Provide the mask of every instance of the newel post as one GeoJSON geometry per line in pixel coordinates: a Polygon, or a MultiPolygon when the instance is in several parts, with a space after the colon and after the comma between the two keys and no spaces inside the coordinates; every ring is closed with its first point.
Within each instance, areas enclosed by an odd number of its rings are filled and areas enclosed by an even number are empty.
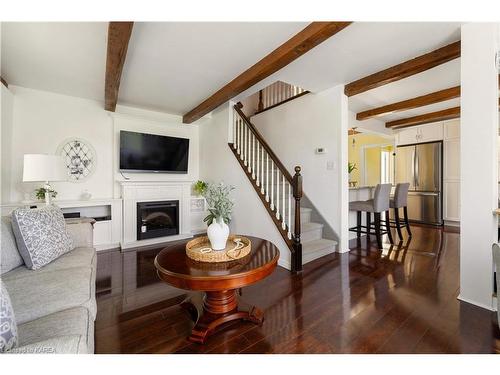
{"type": "Polygon", "coordinates": [[[263,90],[259,90],[259,98],[258,107],[258,111],[262,111],[264,109],[263,98],[263,90]]]}
{"type": "Polygon", "coordinates": [[[293,178],[293,194],[295,201],[295,219],[294,228],[293,245],[294,251],[292,255],[291,267],[293,272],[297,272],[302,270],[302,256],[301,233],[300,203],[303,194],[302,189],[302,177],[300,173],[301,169],[301,166],[295,166],[295,174],[293,178]]]}

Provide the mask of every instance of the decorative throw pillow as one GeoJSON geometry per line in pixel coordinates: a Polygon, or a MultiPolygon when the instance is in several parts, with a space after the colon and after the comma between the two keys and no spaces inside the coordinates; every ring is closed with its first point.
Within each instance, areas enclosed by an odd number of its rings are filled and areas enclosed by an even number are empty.
{"type": "Polygon", "coordinates": [[[18,340],[17,331],[17,326],[14,315],[9,295],[4,285],[0,279],[0,353],[7,351],[13,348],[17,345],[18,340]]]}
{"type": "Polygon", "coordinates": [[[18,250],[13,232],[11,221],[11,218],[7,216],[3,216],[1,219],[0,241],[1,245],[0,246],[0,274],[7,272],[24,264],[23,260],[18,250]]]}
{"type": "Polygon", "coordinates": [[[59,207],[52,205],[34,209],[18,208],[12,212],[12,225],[19,251],[27,267],[31,269],[38,269],[70,251],[74,248],[73,242],[66,229],[66,224],[62,212],[59,207]]]}

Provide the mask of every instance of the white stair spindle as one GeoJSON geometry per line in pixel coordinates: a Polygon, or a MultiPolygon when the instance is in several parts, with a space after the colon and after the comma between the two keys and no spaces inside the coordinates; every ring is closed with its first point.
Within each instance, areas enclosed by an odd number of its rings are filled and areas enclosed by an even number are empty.
{"type": "Polygon", "coordinates": [[[238,152],[241,160],[242,158],[242,148],[241,150],[242,142],[242,128],[241,119],[238,119],[239,135],[238,152]]]}
{"type": "Polygon", "coordinates": [[[285,193],[285,177],[283,173],[282,176],[282,181],[283,185],[282,190],[282,228],[284,231],[286,228],[286,209],[285,198],[286,200],[285,193]]]}
{"type": "Polygon", "coordinates": [[[273,186],[274,182],[273,160],[271,158],[271,183],[270,181],[271,191],[270,204],[271,210],[274,210],[274,190],[273,186]]]}
{"type": "Polygon", "coordinates": [[[259,186],[260,186],[259,174],[260,170],[260,160],[259,156],[260,156],[259,142],[257,140],[256,147],[257,152],[256,165],[256,185],[259,186]]]}
{"type": "Polygon", "coordinates": [[[265,151],[263,147],[262,146],[261,163],[261,194],[263,194],[265,193],[264,186],[264,171],[265,173],[264,166],[264,153],[265,151]]]}
{"type": "Polygon", "coordinates": [[[288,238],[290,239],[292,238],[291,233],[291,219],[292,215],[291,211],[292,209],[291,196],[291,185],[292,184],[288,183],[288,238]]]}
{"type": "Polygon", "coordinates": [[[276,217],[279,221],[280,217],[280,191],[279,184],[280,180],[279,175],[280,171],[278,167],[276,170],[276,217]]]}
{"type": "Polygon", "coordinates": [[[266,194],[266,201],[269,202],[269,155],[266,150],[266,186],[265,192],[266,194]]]}
{"type": "Polygon", "coordinates": [[[252,179],[255,179],[255,136],[252,131],[251,135],[252,139],[251,152],[252,150],[251,157],[251,165],[252,179]]]}
{"type": "Polygon", "coordinates": [[[248,162],[249,142],[249,130],[247,125],[245,123],[245,157],[244,155],[245,166],[248,166],[248,162]]]}

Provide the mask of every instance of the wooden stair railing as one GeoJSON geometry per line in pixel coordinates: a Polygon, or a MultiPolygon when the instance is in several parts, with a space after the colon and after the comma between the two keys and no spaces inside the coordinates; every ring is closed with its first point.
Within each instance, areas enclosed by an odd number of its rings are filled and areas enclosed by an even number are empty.
{"type": "Polygon", "coordinates": [[[301,167],[295,166],[295,176],[291,175],[258,131],[241,110],[242,106],[240,102],[234,106],[233,141],[229,146],[268,212],[281,235],[291,252],[291,266],[292,272],[302,271],[302,252],[301,235],[300,204],[302,196],[302,177],[300,173],[301,167]],[[294,224],[292,228],[292,219],[294,224]]]}
{"type": "Polygon", "coordinates": [[[254,115],[263,112],[292,100],[309,93],[310,92],[297,86],[286,83],[281,81],[278,81],[264,88],[259,91],[259,99],[257,111],[254,115]]]}

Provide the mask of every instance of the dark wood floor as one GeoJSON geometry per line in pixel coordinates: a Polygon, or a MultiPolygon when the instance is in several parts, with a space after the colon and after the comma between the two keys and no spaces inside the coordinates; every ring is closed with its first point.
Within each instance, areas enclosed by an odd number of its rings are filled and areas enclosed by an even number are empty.
{"type": "Polygon", "coordinates": [[[329,255],[306,265],[302,274],[294,275],[279,267],[272,276],[260,283],[244,289],[242,298],[265,309],[265,321],[261,327],[248,323],[235,323],[210,338],[206,345],[193,344],[185,340],[193,324],[187,315],[177,304],[185,298],[185,292],[158,282],[152,261],[159,249],[135,251],[123,253],[116,251],[98,254],[98,311],[96,325],[96,353],[103,353],[500,353],[500,334],[494,313],[457,300],[459,285],[459,235],[454,231],[414,226],[412,239],[393,247],[384,242],[384,251],[377,250],[374,243],[368,244],[364,239],[359,243],[353,242],[350,253],[329,255]]]}

